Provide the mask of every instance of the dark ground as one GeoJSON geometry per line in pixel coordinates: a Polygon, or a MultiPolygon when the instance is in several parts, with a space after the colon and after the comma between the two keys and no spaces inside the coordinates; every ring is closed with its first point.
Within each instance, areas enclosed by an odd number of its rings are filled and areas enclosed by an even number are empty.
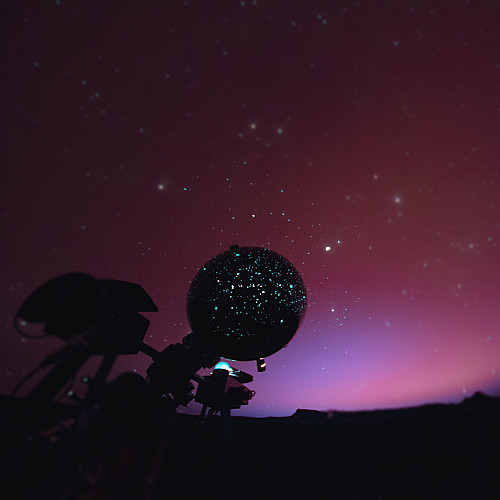
{"type": "Polygon", "coordinates": [[[72,422],[63,418],[68,410],[61,406],[46,411],[59,425],[49,427],[42,414],[31,413],[28,419],[22,401],[2,398],[3,459],[2,470],[3,498],[138,498],[287,498],[294,497],[348,499],[500,499],[500,400],[477,394],[458,405],[430,405],[417,408],[358,413],[301,411],[290,417],[261,419],[233,417],[229,429],[219,416],[201,425],[194,416],[184,415],[167,416],[157,409],[149,413],[139,412],[126,418],[110,411],[97,415],[81,433],[69,434],[62,422],[72,422]]]}

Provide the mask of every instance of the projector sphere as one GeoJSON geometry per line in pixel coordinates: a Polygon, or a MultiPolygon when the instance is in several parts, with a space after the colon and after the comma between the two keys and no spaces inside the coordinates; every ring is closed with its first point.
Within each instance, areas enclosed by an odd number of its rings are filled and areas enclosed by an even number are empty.
{"type": "Polygon", "coordinates": [[[216,354],[229,359],[247,361],[267,357],[286,346],[295,334],[305,314],[307,298],[305,285],[299,273],[289,261],[277,253],[265,248],[232,246],[230,250],[217,255],[205,264],[196,275],[189,289],[187,300],[187,316],[194,334],[207,341],[216,354]]]}

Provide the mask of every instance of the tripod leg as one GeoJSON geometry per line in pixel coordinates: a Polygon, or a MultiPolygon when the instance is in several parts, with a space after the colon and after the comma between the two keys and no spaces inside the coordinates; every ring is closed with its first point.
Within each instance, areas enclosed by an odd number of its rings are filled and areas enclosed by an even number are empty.
{"type": "Polygon", "coordinates": [[[52,368],[50,372],[31,390],[26,399],[31,402],[37,404],[50,403],[66,384],[77,372],[90,357],[91,353],[85,349],[80,349],[68,354],[52,368]]]}
{"type": "Polygon", "coordinates": [[[100,365],[82,405],[82,409],[80,414],[76,421],[73,429],[61,449],[54,468],[52,472],[47,479],[43,493],[43,498],[59,498],[67,485],[67,480],[71,472],[76,466],[78,462],[84,454],[86,449],[85,431],[87,426],[95,411],[95,404],[104,387],[106,379],[113,365],[116,358],[116,354],[106,354],[100,365]]]}
{"type": "Polygon", "coordinates": [[[221,411],[222,424],[223,442],[223,459],[224,474],[223,478],[224,482],[224,487],[229,489],[226,491],[232,491],[233,481],[233,467],[232,432],[231,408],[228,403],[224,402],[221,411]]]}
{"type": "Polygon", "coordinates": [[[206,404],[203,404],[200,416],[200,421],[203,422],[205,421],[206,413],[208,408],[206,404]]]}

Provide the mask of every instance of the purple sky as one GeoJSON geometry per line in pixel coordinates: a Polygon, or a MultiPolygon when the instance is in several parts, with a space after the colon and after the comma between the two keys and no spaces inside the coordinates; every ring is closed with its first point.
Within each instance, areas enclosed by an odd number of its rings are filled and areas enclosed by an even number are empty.
{"type": "MultiPolygon", "coordinates": [[[[500,209],[499,205],[500,111],[500,5],[485,1],[277,1],[61,2],[4,3],[0,13],[2,39],[1,228],[1,391],[6,392],[48,352],[60,345],[57,340],[24,341],[11,326],[16,309],[37,286],[58,275],[75,270],[140,283],[158,305],[145,340],[159,350],[190,332],[185,311],[186,292],[199,267],[232,244],[268,247],[289,259],[303,275],[309,298],[305,321],[288,347],[267,359],[268,371],[257,374],[254,363],[234,363],[254,375],[255,400],[237,415],[290,415],[297,407],[319,409],[368,409],[460,400],[478,391],[500,395],[500,209]]],[[[135,369],[143,375],[151,360],[141,354],[121,358],[114,373],[135,369]]]]}

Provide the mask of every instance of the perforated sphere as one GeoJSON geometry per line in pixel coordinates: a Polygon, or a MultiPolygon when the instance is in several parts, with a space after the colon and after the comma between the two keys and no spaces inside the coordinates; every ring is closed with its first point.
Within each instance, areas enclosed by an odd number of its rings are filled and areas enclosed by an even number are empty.
{"type": "Polygon", "coordinates": [[[215,256],[200,269],[190,287],[187,299],[187,315],[191,328],[196,335],[205,339],[216,354],[229,359],[247,361],[269,356],[284,347],[294,336],[306,311],[306,289],[300,274],[290,262],[282,256],[268,249],[257,247],[241,247],[233,246],[230,250],[215,256]]]}

